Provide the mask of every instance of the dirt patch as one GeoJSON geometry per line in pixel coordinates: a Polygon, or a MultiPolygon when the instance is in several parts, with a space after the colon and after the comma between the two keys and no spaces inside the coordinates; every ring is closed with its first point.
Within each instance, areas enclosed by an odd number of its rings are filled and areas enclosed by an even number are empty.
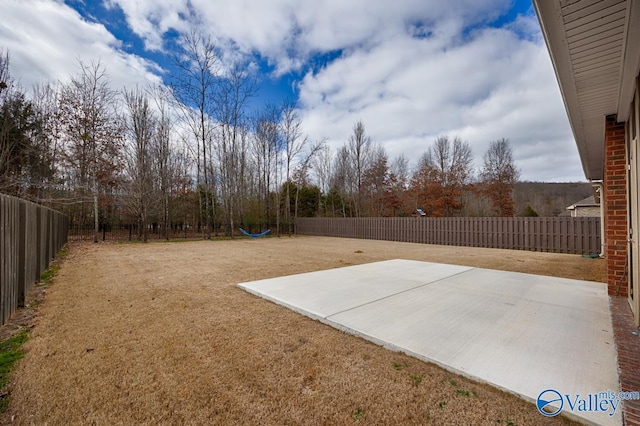
{"type": "Polygon", "coordinates": [[[27,295],[25,302],[25,307],[19,309],[14,313],[6,324],[0,327],[0,342],[9,339],[24,330],[32,328],[36,320],[37,307],[43,302],[47,291],[47,286],[35,284],[27,295]]]}
{"type": "MultiPolygon", "coordinates": [[[[247,293],[234,286],[239,282],[396,258],[431,261],[600,281],[604,276],[604,261],[565,255],[329,238],[298,237],[249,240],[143,244],[73,245],[38,314],[24,356],[13,377],[11,406],[0,421],[17,424],[306,424],[539,424],[543,419],[532,403],[402,354],[392,352],[339,331],[247,293]]],[[[568,424],[567,418],[552,418],[549,423],[568,424]]]]}

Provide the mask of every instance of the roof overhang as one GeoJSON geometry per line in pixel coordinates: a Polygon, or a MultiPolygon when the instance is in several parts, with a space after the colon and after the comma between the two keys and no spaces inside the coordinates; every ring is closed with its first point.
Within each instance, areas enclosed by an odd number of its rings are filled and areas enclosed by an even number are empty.
{"type": "Polygon", "coordinates": [[[602,180],[604,170],[604,150],[605,116],[616,115],[618,122],[626,121],[629,114],[636,78],[640,70],[640,0],[532,0],[551,58],[581,159],[584,172],[587,179],[602,180]]]}

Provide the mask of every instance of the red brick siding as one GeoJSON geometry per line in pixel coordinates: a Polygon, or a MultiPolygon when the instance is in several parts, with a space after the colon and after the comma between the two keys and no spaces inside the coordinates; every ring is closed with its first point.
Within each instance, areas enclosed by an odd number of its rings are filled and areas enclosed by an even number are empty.
{"type": "Polygon", "coordinates": [[[627,170],[625,132],[624,123],[616,123],[616,116],[609,116],[606,118],[605,135],[604,200],[605,242],[605,252],[607,264],[607,274],[608,294],[627,296],[627,240],[628,236],[627,213],[627,170]]]}
{"type": "MultiPolygon", "coordinates": [[[[629,307],[627,297],[616,296],[610,298],[610,309],[615,340],[618,357],[618,365],[621,391],[640,391],[640,337],[636,333],[639,329],[634,326],[632,313],[629,307]]],[[[622,403],[624,426],[640,426],[640,400],[627,400],[622,403]]]]}

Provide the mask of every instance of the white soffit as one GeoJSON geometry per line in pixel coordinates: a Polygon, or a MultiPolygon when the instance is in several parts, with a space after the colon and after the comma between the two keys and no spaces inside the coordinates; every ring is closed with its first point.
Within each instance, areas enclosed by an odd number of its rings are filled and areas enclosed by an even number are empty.
{"type": "Polygon", "coordinates": [[[624,121],[628,115],[631,98],[640,58],[640,18],[640,4],[633,4],[634,0],[564,0],[558,1],[534,0],[534,4],[551,57],[581,158],[585,176],[589,179],[602,179],[604,163],[604,138],[605,116],[617,113],[619,121],[624,121]]]}

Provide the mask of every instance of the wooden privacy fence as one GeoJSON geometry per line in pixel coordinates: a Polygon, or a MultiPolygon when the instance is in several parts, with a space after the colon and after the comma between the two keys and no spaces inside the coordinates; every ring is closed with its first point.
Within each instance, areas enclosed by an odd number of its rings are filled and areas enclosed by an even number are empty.
{"type": "Polygon", "coordinates": [[[67,240],[68,221],[66,216],[61,213],[39,205],[17,198],[0,194],[0,320],[3,325],[18,306],[24,305],[26,295],[33,285],[39,278],[41,273],[46,270],[50,261],[67,240]]]}
{"type": "Polygon", "coordinates": [[[461,217],[451,218],[399,217],[397,218],[298,218],[296,222],[296,233],[303,235],[327,236],[447,245],[510,249],[592,255],[600,253],[600,217],[537,217],[481,218],[461,217]]]}

